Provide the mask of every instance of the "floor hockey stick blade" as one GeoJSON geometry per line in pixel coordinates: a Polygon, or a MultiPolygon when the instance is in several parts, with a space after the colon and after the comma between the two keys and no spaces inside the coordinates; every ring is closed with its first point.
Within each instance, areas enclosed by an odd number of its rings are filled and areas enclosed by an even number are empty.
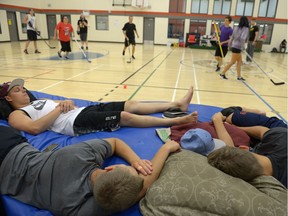
{"type": "Polygon", "coordinates": [[[278,83],[273,81],[272,79],[269,80],[275,85],[284,85],[286,83],[284,82],[278,82],[278,83]]]}

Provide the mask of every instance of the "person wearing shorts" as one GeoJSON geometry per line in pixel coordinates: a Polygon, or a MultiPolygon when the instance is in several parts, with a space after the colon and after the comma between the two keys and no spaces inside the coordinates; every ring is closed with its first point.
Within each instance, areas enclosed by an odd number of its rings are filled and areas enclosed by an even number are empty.
{"type": "Polygon", "coordinates": [[[223,59],[226,55],[228,51],[228,44],[231,36],[233,32],[233,29],[229,26],[232,20],[231,16],[226,16],[224,21],[224,25],[221,26],[219,30],[220,34],[220,44],[218,44],[215,53],[215,58],[218,63],[217,62],[217,66],[216,71],[220,71],[221,67],[221,66],[223,63],[223,59]],[[220,48],[221,45],[221,48],[222,46],[223,56],[222,55],[220,48]]]}
{"type": "MultiPolygon", "coordinates": [[[[287,188],[287,128],[279,127],[274,127],[270,129],[262,126],[239,127],[251,137],[258,140],[257,144],[250,146],[250,149],[243,149],[234,147],[234,144],[223,123],[226,117],[220,112],[213,115],[212,120],[216,130],[219,139],[224,141],[227,146],[214,151],[208,155],[208,163],[229,175],[242,179],[248,182],[261,175],[273,176],[287,188]]],[[[232,107],[222,112],[227,113],[233,109],[238,112],[240,107],[232,107]]],[[[235,115],[235,111],[233,115],[235,115]]]]}
{"type": "Polygon", "coordinates": [[[133,22],[133,16],[129,16],[129,22],[126,23],[122,29],[124,36],[125,36],[124,47],[122,54],[124,56],[127,48],[131,43],[132,47],[132,58],[135,59],[134,52],[135,54],[135,44],[136,46],[135,37],[135,32],[136,34],[138,39],[139,37],[139,35],[137,31],[136,26],[133,22]]]}
{"type": "Polygon", "coordinates": [[[243,16],[242,16],[239,21],[239,25],[235,29],[233,32],[231,39],[229,42],[228,46],[230,47],[232,52],[232,56],[229,64],[226,65],[224,69],[220,75],[221,78],[226,80],[228,79],[225,74],[230,69],[233,64],[237,62],[237,80],[244,81],[246,80],[241,76],[241,71],[242,59],[241,50],[245,50],[245,44],[249,31],[249,23],[247,17],[243,16]]]}
{"type": "Polygon", "coordinates": [[[77,23],[77,33],[80,37],[81,43],[81,49],[84,49],[84,45],[86,45],[86,50],[88,50],[88,43],[87,39],[88,29],[88,22],[83,14],[82,15],[81,13],[80,18],[77,23]]]}
{"type": "Polygon", "coordinates": [[[61,57],[62,59],[62,52],[66,52],[65,57],[67,59],[69,59],[68,55],[71,50],[70,41],[70,37],[71,33],[73,33],[72,37],[75,37],[74,29],[73,28],[71,24],[70,24],[67,16],[62,17],[62,21],[58,23],[55,29],[54,34],[54,40],[56,40],[57,33],[58,31],[58,38],[61,44],[61,48],[57,53],[60,59],[61,57]]]}
{"type": "Polygon", "coordinates": [[[259,110],[246,108],[238,106],[232,106],[221,110],[222,115],[226,117],[225,121],[231,124],[241,127],[262,126],[269,128],[280,127],[287,128],[287,123],[286,125],[283,121],[276,117],[267,117],[264,112],[263,112],[259,110]]]}
{"type": "Polygon", "coordinates": [[[0,98],[4,99],[10,104],[14,111],[10,112],[8,120],[10,125],[15,128],[33,134],[37,134],[49,130],[59,133],[74,136],[101,130],[110,131],[117,130],[120,126],[137,127],[145,127],[168,126],[184,124],[190,122],[197,122],[198,113],[194,112],[186,116],[175,118],[159,118],[145,115],[165,111],[172,107],[180,109],[185,112],[187,111],[193,95],[193,87],[191,87],[183,98],[177,101],[164,103],[154,102],[125,101],[119,102],[102,103],[86,107],[76,107],[72,100],[61,100],[57,101],[46,99],[40,99],[30,102],[30,98],[26,92],[23,79],[16,79],[11,82],[2,84],[0,91],[0,98]]]}
{"type": "Polygon", "coordinates": [[[24,52],[25,54],[29,54],[27,49],[31,41],[35,42],[34,43],[35,53],[37,54],[42,53],[38,50],[37,45],[37,34],[36,29],[37,31],[36,24],[36,18],[33,9],[29,9],[27,14],[24,19],[24,23],[26,23],[27,27],[27,35],[28,41],[26,42],[24,52]]]}

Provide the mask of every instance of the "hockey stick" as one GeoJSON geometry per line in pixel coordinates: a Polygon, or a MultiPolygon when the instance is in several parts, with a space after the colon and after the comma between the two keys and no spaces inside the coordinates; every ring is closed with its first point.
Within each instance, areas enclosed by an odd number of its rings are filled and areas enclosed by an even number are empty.
{"type": "Polygon", "coordinates": [[[277,82],[273,81],[271,77],[262,69],[252,57],[248,54],[246,50],[244,50],[244,52],[248,57],[251,61],[253,61],[260,70],[267,76],[274,85],[283,85],[286,83],[284,82],[277,82]]]}
{"type": "Polygon", "coordinates": [[[132,61],[131,53],[130,48],[130,44],[128,40],[128,48],[130,61],[127,61],[127,63],[131,63],[132,61]]]}
{"type": "Polygon", "coordinates": [[[57,47],[53,46],[50,46],[45,39],[41,36],[40,31],[38,31],[35,29],[32,30],[35,31],[37,36],[39,36],[46,44],[50,49],[54,49],[57,47]]]}
{"type": "Polygon", "coordinates": [[[74,40],[76,43],[78,47],[81,51],[86,60],[90,63],[93,61],[89,60],[87,56],[81,47],[76,38],[74,38],[74,40]]]}
{"type": "Polygon", "coordinates": [[[222,45],[220,45],[221,41],[220,43],[220,38],[219,37],[217,25],[215,20],[213,21],[214,23],[214,27],[216,34],[217,39],[219,48],[220,48],[221,56],[223,58],[224,58],[223,49],[222,50],[222,45]]]}

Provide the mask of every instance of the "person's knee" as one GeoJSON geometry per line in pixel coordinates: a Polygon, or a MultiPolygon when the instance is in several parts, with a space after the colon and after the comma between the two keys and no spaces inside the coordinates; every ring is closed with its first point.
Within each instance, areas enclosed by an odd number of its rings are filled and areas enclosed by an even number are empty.
{"type": "Polygon", "coordinates": [[[130,114],[132,113],[126,111],[122,111],[120,117],[121,115],[120,120],[120,125],[124,125],[123,126],[127,125],[131,125],[134,115],[135,114],[130,114]]]}

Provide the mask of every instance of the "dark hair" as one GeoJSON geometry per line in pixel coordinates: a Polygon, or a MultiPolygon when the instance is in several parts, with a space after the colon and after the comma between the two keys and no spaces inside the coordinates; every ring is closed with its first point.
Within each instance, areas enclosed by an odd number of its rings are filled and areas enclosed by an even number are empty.
{"type": "Polygon", "coordinates": [[[224,147],[210,153],[207,158],[208,159],[208,163],[218,169],[230,175],[235,177],[240,178],[246,181],[250,181],[255,178],[261,175],[263,175],[264,171],[263,168],[258,161],[254,155],[250,152],[246,150],[239,149],[235,147],[224,147]]]}
{"type": "Polygon", "coordinates": [[[225,19],[228,19],[231,24],[232,18],[231,16],[226,16],[225,19]]]}
{"type": "Polygon", "coordinates": [[[239,26],[237,27],[241,28],[245,27],[249,27],[249,22],[246,16],[242,16],[239,21],[239,26]]]}

